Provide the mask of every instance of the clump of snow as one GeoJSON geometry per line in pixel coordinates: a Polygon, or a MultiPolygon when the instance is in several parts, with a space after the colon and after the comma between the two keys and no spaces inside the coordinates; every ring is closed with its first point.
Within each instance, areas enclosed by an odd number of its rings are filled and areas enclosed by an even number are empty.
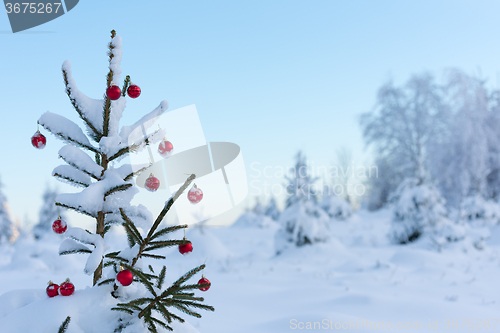
{"type": "MultiPolygon", "coordinates": [[[[77,106],[83,115],[96,130],[102,133],[103,129],[103,119],[102,115],[104,103],[104,99],[93,99],[88,97],[79,90],[72,76],[71,68],[71,64],[69,60],[63,61],[62,70],[67,73],[68,85],[70,89],[70,93],[69,97],[74,100],[77,106]]],[[[88,133],[93,133],[91,129],[86,125],[88,133]]]]}
{"type": "Polygon", "coordinates": [[[91,185],[90,176],[87,174],[69,165],[60,165],[53,169],[52,174],[53,176],[57,174],[61,177],[56,178],[61,181],[69,184],[73,186],[80,186],[72,182],[63,178],[71,179],[81,184],[91,185]]]}
{"type": "Polygon", "coordinates": [[[123,185],[130,184],[130,182],[125,182],[114,169],[110,168],[104,174],[103,178],[99,181],[92,184],[78,193],[67,193],[58,195],[56,201],[70,207],[76,207],[77,209],[90,215],[96,217],[99,211],[117,211],[117,204],[123,202],[123,199],[131,200],[131,197],[139,191],[133,187],[123,191],[115,192],[121,195],[111,194],[108,198],[110,200],[103,201],[105,194],[114,188],[123,185]]]}
{"type": "Polygon", "coordinates": [[[71,145],[65,145],[60,149],[58,153],[60,157],[69,164],[76,167],[82,171],[86,171],[98,178],[100,177],[103,170],[103,168],[97,164],[95,162],[92,158],[80,149],[71,145]]]}
{"type": "Polygon", "coordinates": [[[88,146],[92,146],[90,142],[79,126],[70,120],[62,116],[47,111],[39,118],[38,123],[45,128],[54,134],[62,136],[63,139],[68,142],[72,142],[67,138],[70,138],[83,145],[88,146]]]}
{"type": "MultiPolygon", "coordinates": [[[[84,272],[89,275],[93,274],[99,265],[105,253],[109,248],[108,244],[104,240],[100,235],[94,234],[89,233],[83,229],[79,228],[69,228],[66,232],[67,237],[69,237],[81,243],[92,245],[95,246],[88,258],[85,267],[84,272]]],[[[83,249],[89,249],[88,247],[80,245],[70,241],[65,241],[60,245],[59,253],[60,253],[74,249],[74,250],[83,249]],[[73,244],[74,248],[70,248],[73,244]]]]}

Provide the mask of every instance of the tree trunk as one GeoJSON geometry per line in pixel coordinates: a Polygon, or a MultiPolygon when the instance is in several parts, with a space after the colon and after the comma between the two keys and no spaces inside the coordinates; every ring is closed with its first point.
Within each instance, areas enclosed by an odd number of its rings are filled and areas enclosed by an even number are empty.
{"type": "MultiPolygon", "coordinates": [[[[105,214],[103,211],[99,211],[96,220],[96,234],[99,234],[103,239],[104,237],[104,232],[105,214]]],[[[93,280],[93,285],[96,285],[97,281],[101,278],[102,274],[103,266],[103,262],[102,259],[97,269],[95,270],[93,280]]],[[[102,177],[107,169],[108,164],[108,160],[106,155],[102,155],[101,158],[101,165],[103,168],[103,172],[102,170],[101,177],[102,177]]],[[[102,199],[105,200],[105,198],[102,199]]]]}

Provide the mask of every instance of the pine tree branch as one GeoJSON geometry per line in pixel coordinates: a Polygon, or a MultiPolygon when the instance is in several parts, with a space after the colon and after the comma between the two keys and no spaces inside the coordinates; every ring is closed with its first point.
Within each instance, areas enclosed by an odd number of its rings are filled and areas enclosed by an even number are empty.
{"type": "Polygon", "coordinates": [[[128,181],[129,180],[133,177],[137,175],[150,168],[151,167],[151,163],[150,165],[142,168],[138,170],[127,175],[124,179],[124,181],[128,181]]]}
{"type": "Polygon", "coordinates": [[[101,177],[94,174],[89,171],[79,167],[79,166],[65,158],[64,156],[59,155],[60,158],[64,160],[67,164],[82,172],[99,181],[101,177]]]}
{"type": "Polygon", "coordinates": [[[195,274],[205,268],[205,264],[191,270],[185,274],[160,295],[155,297],[155,299],[145,308],[139,313],[139,318],[143,317],[147,311],[151,311],[155,306],[159,302],[163,300],[170,295],[179,291],[183,287],[179,285],[190,278],[195,274]]]}
{"type": "Polygon", "coordinates": [[[59,328],[58,333],[65,333],[68,327],[71,320],[71,318],[69,315],[64,321],[59,328]]]}
{"type": "MultiPolygon", "coordinates": [[[[166,227],[162,229],[157,232],[152,236],[151,236],[150,240],[153,240],[159,237],[169,233],[180,229],[186,228],[186,225],[176,225],[174,226],[166,227]]],[[[154,242],[149,242],[152,243],[154,242]]]]}
{"type": "Polygon", "coordinates": [[[72,92],[71,88],[69,84],[68,74],[66,70],[62,69],[63,75],[64,83],[66,87],[66,92],[74,108],[80,117],[86,124],[91,130],[93,132],[89,135],[97,142],[99,142],[103,135],[95,127],[83,113],[81,109],[79,107],[75,99],[71,97],[72,92]]]}
{"type": "Polygon", "coordinates": [[[60,252],[59,255],[79,254],[88,254],[93,252],[91,250],[81,249],[74,249],[76,250],[71,250],[60,252]]]}
{"type": "Polygon", "coordinates": [[[130,77],[131,76],[127,75],[124,81],[123,87],[122,90],[122,96],[126,97],[126,94],[128,87],[129,86],[131,82],[130,77]]]}
{"type": "MultiPolygon", "coordinates": [[[[186,189],[195,178],[195,174],[191,174],[185,182],[179,189],[167,202],[150,229],[147,236],[144,241],[141,245],[137,255],[132,262],[132,266],[134,266],[143,253],[145,249],[149,244],[153,235],[167,213],[173,204],[186,189]]],[[[184,225],[183,228],[187,228],[187,225],[184,225]]]]}
{"type": "Polygon", "coordinates": [[[117,192],[122,191],[124,191],[133,186],[133,185],[128,183],[126,184],[122,184],[114,187],[107,191],[104,195],[105,198],[110,195],[117,192]]]}
{"type": "Polygon", "coordinates": [[[84,148],[88,150],[97,153],[100,151],[98,149],[90,145],[88,145],[77,140],[70,136],[63,133],[58,132],[54,131],[48,126],[42,123],[40,123],[40,125],[57,137],[58,137],[64,141],[70,142],[79,147],[84,148]]]}
{"type": "Polygon", "coordinates": [[[127,232],[128,233],[133,237],[137,244],[142,245],[144,241],[140,233],[135,226],[135,225],[128,217],[125,213],[123,209],[124,208],[120,208],[120,213],[124,221],[122,225],[123,225],[127,232]]]}
{"type": "Polygon", "coordinates": [[[138,142],[126,147],[122,148],[117,152],[110,157],[109,160],[111,161],[127,153],[133,152],[137,150],[140,147],[144,145],[149,145],[150,142],[152,137],[156,136],[157,134],[160,130],[156,130],[145,138],[138,142]]]}
{"type": "Polygon", "coordinates": [[[91,217],[96,218],[96,216],[95,215],[84,210],[76,207],[71,206],[57,202],[55,204],[58,206],[65,208],[74,210],[80,213],[87,215],[91,217]]]}
{"type": "Polygon", "coordinates": [[[116,280],[113,278],[109,278],[111,279],[107,279],[102,281],[98,283],[98,287],[99,286],[106,284],[110,284],[114,282],[116,280]]]}
{"type": "Polygon", "coordinates": [[[146,253],[142,253],[141,256],[142,257],[146,257],[160,260],[162,259],[166,259],[166,257],[161,255],[151,254],[146,253]]]}
{"type": "Polygon", "coordinates": [[[189,271],[182,276],[176,281],[171,285],[175,286],[179,286],[182,283],[186,281],[191,278],[191,277],[205,268],[205,264],[203,264],[189,271]]]}
{"type": "Polygon", "coordinates": [[[166,266],[163,266],[163,267],[158,277],[156,287],[159,289],[161,289],[165,279],[166,273],[166,266]]]}
{"type": "Polygon", "coordinates": [[[89,185],[90,184],[83,183],[75,180],[67,176],[64,176],[57,173],[54,173],[53,176],[59,179],[61,179],[83,187],[88,187],[89,185]]]}
{"type": "MultiPolygon", "coordinates": [[[[108,136],[109,132],[109,125],[111,106],[111,101],[105,93],[105,102],[103,110],[103,136],[108,136]]],[[[106,87],[109,88],[113,82],[114,72],[110,67],[107,77],[106,87]]],[[[113,51],[114,47],[112,39],[108,45],[109,50],[108,55],[109,53],[109,62],[110,64],[114,56],[113,51]]],[[[112,29],[111,34],[111,38],[114,39],[116,35],[116,31],[112,29]]]]}
{"type": "Polygon", "coordinates": [[[155,242],[150,242],[148,246],[144,249],[144,252],[150,251],[167,247],[176,246],[181,245],[187,243],[185,240],[171,240],[167,241],[155,242]]]}

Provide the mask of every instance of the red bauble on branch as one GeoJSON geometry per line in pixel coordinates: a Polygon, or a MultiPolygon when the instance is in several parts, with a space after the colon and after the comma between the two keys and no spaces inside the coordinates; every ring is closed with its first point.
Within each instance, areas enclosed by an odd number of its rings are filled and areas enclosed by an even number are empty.
{"type": "Polygon", "coordinates": [[[159,154],[164,158],[167,158],[171,156],[173,152],[173,144],[165,139],[164,138],[160,144],[159,143],[158,150],[159,154]]]}
{"type": "Polygon", "coordinates": [[[139,86],[132,84],[128,87],[127,92],[128,96],[132,98],[136,98],[140,96],[141,92],[141,90],[139,86]]]}
{"type": "Polygon", "coordinates": [[[106,93],[107,97],[111,100],[115,100],[119,99],[121,95],[121,91],[119,87],[113,84],[112,84],[107,88],[106,93]]]}
{"type": "Polygon", "coordinates": [[[46,292],[49,297],[54,297],[58,295],[59,285],[56,284],[51,281],[48,282],[48,287],[46,288],[46,292]]]}
{"type": "Polygon", "coordinates": [[[52,227],[53,231],[58,234],[62,234],[65,233],[68,227],[67,228],[67,223],[59,217],[58,219],[53,222],[52,227]]]}
{"type": "Polygon", "coordinates": [[[183,244],[179,245],[179,251],[182,255],[186,256],[192,252],[193,251],[193,247],[191,242],[189,240],[188,242],[185,236],[183,239],[183,241],[187,241],[188,243],[183,244]]]}
{"type": "Polygon", "coordinates": [[[198,288],[202,291],[206,291],[209,290],[211,286],[211,282],[206,278],[205,278],[203,274],[202,277],[198,282],[198,284],[206,284],[208,283],[209,285],[205,287],[202,287],[198,288]]]}
{"type": "Polygon", "coordinates": [[[194,186],[189,190],[188,195],[188,199],[192,204],[196,204],[200,202],[203,198],[203,194],[202,190],[197,187],[195,183],[194,186]]]}
{"type": "Polygon", "coordinates": [[[42,149],[45,147],[46,143],[46,137],[38,131],[31,137],[31,142],[34,147],[38,149],[42,149]]]}
{"type": "Polygon", "coordinates": [[[133,281],[133,273],[128,270],[122,270],[117,274],[116,278],[121,285],[124,286],[129,286],[133,281]]]}
{"type": "Polygon", "coordinates": [[[69,278],[59,286],[59,294],[63,296],[69,296],[73,294],[75,289],[74,285],[70,282],[69,278]]]}
{"type": "Polygon", "coordinates": [[[146,179],[145,184],[145,188],[150,191],[153,192],[154,192],[159,188],[160,184],[160,182],[158,178],[154,177],[153,173],[152,175],[151,173],[150,176],[146,179]]]}

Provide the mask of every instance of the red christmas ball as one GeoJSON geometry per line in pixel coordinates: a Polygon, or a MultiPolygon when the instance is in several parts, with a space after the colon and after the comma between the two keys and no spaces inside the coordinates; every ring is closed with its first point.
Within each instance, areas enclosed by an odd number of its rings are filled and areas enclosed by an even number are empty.
{"type": "Polygon", "coordinates": [[[202,277],[198,282],[198,284],[204,284],[208,283],[209,285],[205,287],[202,287],[198,288],[202,291],[206,291],[209,290],[210,286],[211,286],[211,282],[206,278],[203,275],[202,277]]]}
{"type": "Polygon", "coordinates": [[[126,286],[130,285],[133,281],[133,273],[128,270],[123,270],[119,272],[116,277],[118,281],[122,286],[126,286]]]}
{"type": "Polygon", "coordinates": [[[62,234],[65,233],[68,227],[67,228],[67,223],[63,220],[59,218],[53,222],[52,228],[54,232],[58,234],[62,234]]]}
{"type": "Polygon", "coordinates": [[[200,202],[203,198],[203,193],[201,189],[200,189],[195,185],[189,190],[188,195],[188,199],[192,204],[196,204],[200,202]]]}
{"type": "Polygon", "coordinates": [[[69,296],[73,294],[75,289],[74,285],[71,283],[69,279],[68,279],[60,285],[59,290],[59,294],[63,296],[69,296]]]}
{"type": "Polygon", "coordinates": [[[115,100],[119,99],[121,95],[121,91],[119,87],[115,85],[112,85],[107,88],[106,93],[107,97],[111,100],[115,100]]]}
{"type": "Polygon", "coordinates": [[[49,281],[48,286],[46,289],[46,292],[49,297],[54,297],[58,295],[59,285],[55,284],[51,281],[49,281]]]}
{"type": "Polygon", "coordinates": [[[132,98],[136,98],[140,96],[141,92],[141,90],[139,86],[133,84],[128,87],[127,92],[128,96],[132,98]]]}
{"type": "Polygon", "coordinates": [[[53,229],[56,234],[63,234],[68,230],[68,226],[64,220],[61,220],[60,218],[56,220],[52,224],[52,231],[53,229]]]}
{"type": "MultiPolygon", "coordinates": [[[[193,251],[193,247],[191,242],[187,242],[189,243],[181,244],[179,245],[179,249],[178,247],[180,253],[185,256],[189,254],[193,251]]],[[[182,239],[185,241],[186,241],[186,238],[182,239]]]]}
{"type": "Polygon", "coordinates": [[[153,192],[154,192],[158,189],[160,185],[160,181],[155,177],[151,174],[146,180],[145,184],[145,188],[150,191],[153,192]]]}
{"type": "Polygon", "coordinates": [[[45,147],[46,143],[46,137],[38,131],[31,137],[31,142],[34,147],[38,149],[42,149],[45,147]]]}
{"type": "Polygon", "coordinates": [[[161,156],[165,158],[166,158],[170,157],[173,152],[173,145],[170,141],[164,140],[159,144],[158,149],[158,151],[161,156]]]}

